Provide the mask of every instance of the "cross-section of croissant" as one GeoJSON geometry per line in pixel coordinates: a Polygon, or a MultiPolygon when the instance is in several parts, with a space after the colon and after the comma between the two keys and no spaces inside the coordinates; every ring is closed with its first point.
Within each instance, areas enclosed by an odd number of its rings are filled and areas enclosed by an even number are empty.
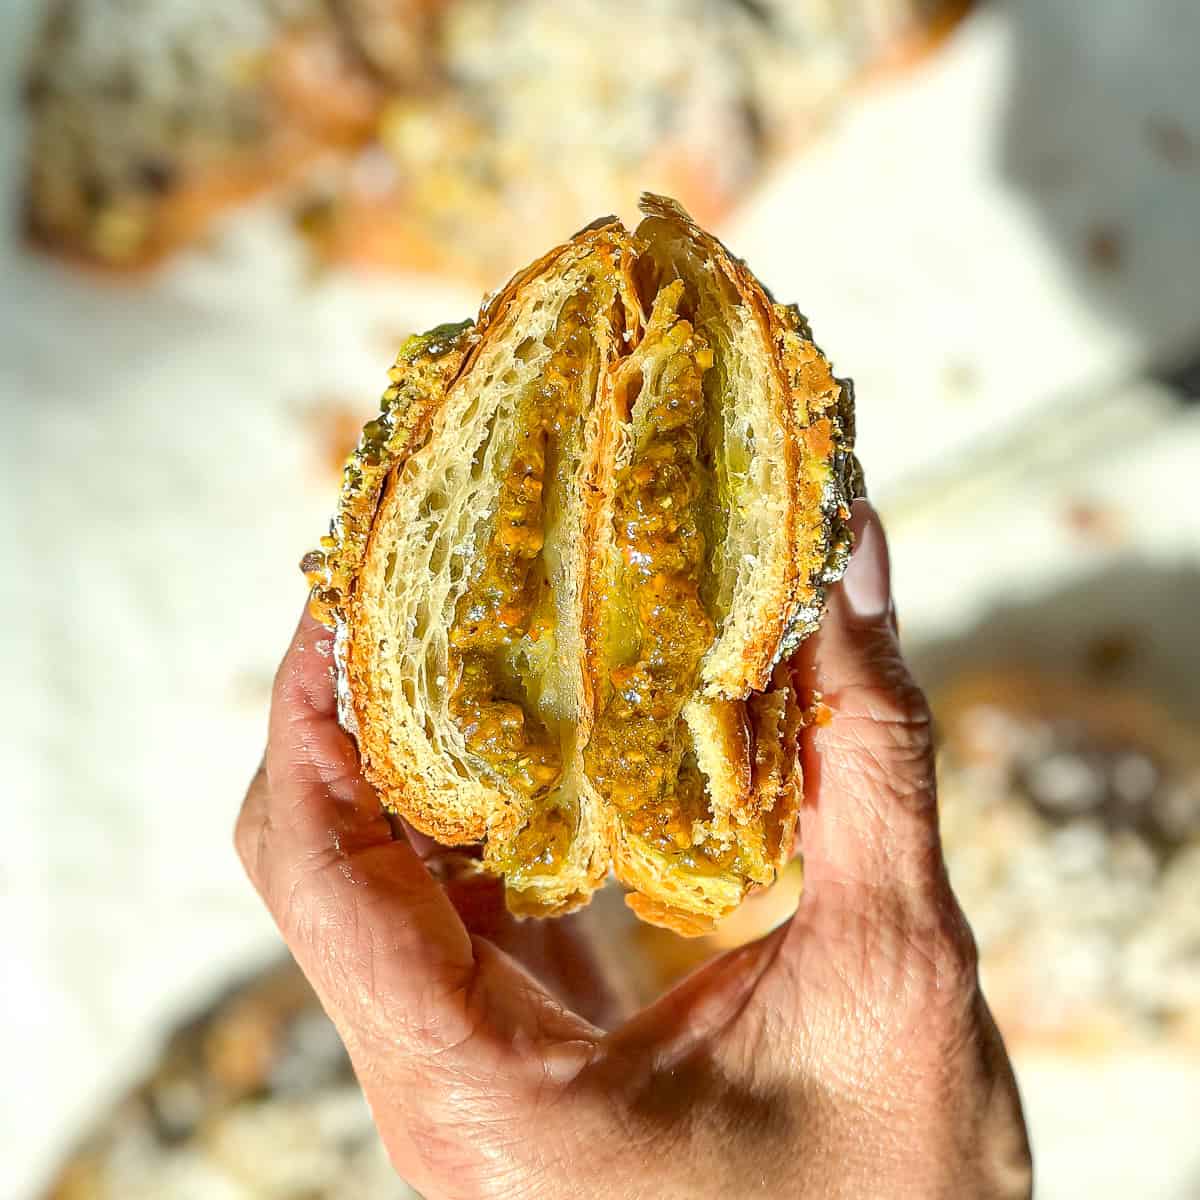
{"type": "Polygon", "coordinates": [[[387,807],[447,845],[484,842],[484,868],[504,874],[509,907],[519,914],[546,915],[584,904],[611,869],[632,890],[629,902],[641,918],[690,934],[705,932],[755,887],[770,883],[791,849],[801,791],[798,739],[805,699],[789,674],[788,657],[819,620],[824,589],[846,562],[849,503],[859,489],[849,384],[834,378],[797,310],[776,304],[746,268],[667,199],[646,196],[643,221],[632,234],[614,219],[599,221],[516,276],[472,322],[412,338],[401,350],[379,418],[368,425],[350,463],[332,533],[306,561],[316,615],[335,628],[342,720],[357,737],[364,770],[387,807]]]}

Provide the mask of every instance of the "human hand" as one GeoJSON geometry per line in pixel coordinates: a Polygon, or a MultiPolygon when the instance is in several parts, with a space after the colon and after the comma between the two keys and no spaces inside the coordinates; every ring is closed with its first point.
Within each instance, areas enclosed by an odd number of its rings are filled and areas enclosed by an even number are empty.
{"type": "Polygon", "coordinates": [[[796,915],[771,935],[715,959],[623,1025],[605,1030],[611,1007],[602,982],[563,921],[517,923],[501,913],[497,886],[472,874],[439,880],[421,858],[421,840],[396,836],[359,768],[354,742],[337,724],[327,632],[305,616],[276,678],[266,758],[246,796],[236,835],[241,859],[346,1044],[396,1170],[430,1200],[494,1197],[745,1197],[1022,1197],[1031,1194],[1029,1152],[1016,1086],[1004,1047],[979,988],[973,939],[948,883],[938,836],[928,709],[901,660],[891,604],[886,544],[877,516],[859,501],[854,519],[859,541],[844,583],[833,588],[822,630],[805,645],[799,667],[804,685],[823,692],[833,719],[804,733],[805,798],[799,823],[806,884],[796,915]]]}

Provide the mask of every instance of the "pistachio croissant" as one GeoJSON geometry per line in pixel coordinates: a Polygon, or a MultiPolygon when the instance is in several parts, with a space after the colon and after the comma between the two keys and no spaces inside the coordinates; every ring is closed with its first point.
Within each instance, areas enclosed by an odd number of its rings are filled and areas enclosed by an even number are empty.
{"type": "Polygon", "coordinates": [[[790,852],[801,788],[798,739],[804,709],[786,660],[820,618],[824,588],[845,565],[849,503],[859,489],[849,384],[834,378],[797,310],[775,304],[750,272],[670,200],[647,195],[642,223],[632,234],[613,218],[599,221],[527,268],[486,304],[478,320],[413,337],[401,350],[379,418],[369,424],[350,462],[332,534],[305,560],[315,613],[335,629],[343,721],[357,736],[364,769],[388,808],[448,845],[483,841],[485,868],[504,875],[509,907],[519,914],[546,915],[584,904],[612,867],[638,916],[689,935],[707,931],[755,886],[768,884],[790,852]]]}

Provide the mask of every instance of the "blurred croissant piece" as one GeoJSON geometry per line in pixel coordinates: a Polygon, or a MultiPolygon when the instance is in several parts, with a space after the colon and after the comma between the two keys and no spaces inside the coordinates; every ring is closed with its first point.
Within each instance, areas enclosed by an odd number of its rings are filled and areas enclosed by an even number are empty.
{"type": "Polygon", "coordinates": [[[481,280],[503,276],[541,249],[541,229],[571,230],[596,208],[630,205],[644,185],[681,195],[704,220],[713,220],[741,203],[772,161],[802,145],[859,83],[920,59],[963,14],[964,0],[633,0],[49,0],[26,69],[25,228],[39,244],[84,263],[125,270],[149,266],[208,235],[228,209],[268,190],[281,200],[318,260],[371,268],[432,270],[481,280]]]}
{"type": "Polygon", "coordinates": [[[379,418],[369,424],[349,464],[334,532],[305,560],[316,615],[335,628],[343,721],[358,737],[364,770],[388,808],[445,844],[485,842],[484,867],[505,876],[510,909],[543,916],[584,904],[612,867],[638,916],[688,935],[706,932],[753,887],[769,884],[790,855],[801,786],[797,744],[805,703],[789,672],[788,656],[820,619],[824,586],[840,574],[850,545],[845,521],[861,483],[853,454],[851,387],[834,377],[796,309],[775,304],[752,274],[670,200],[645,196],[645,218],[633,234],[613,218],[597,222],[520,273],[470,322],[410,339],[399,355],[379,418]]]}

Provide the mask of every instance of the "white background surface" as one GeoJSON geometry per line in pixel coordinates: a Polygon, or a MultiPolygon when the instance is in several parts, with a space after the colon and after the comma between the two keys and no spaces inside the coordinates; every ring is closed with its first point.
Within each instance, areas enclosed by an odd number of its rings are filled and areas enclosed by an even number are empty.
{"type": "MultiPolygon", "coordinates": [[[[233,972],[269,953],[275,934],[241,876],[229,843],[235,810],[260,753],[269,678],[304,597],[295,562],[323,530],[336,489],[306,411],[331,395],[373,408],[400,332],[472,312],[477,297],[409,280],[368,286],[334,279],[315,284],[268,210],[239,215],[211,245],[137,289],[82,278],[5,242],[0,249],[0,501],[7,516],[0,561],[4,830],[0,899],[5,952],[0,1019],[0,1196],[25,1197],[95,1110],[153,1056],[155,1031],[233,972]]],[[[1195,420],[1125,418],[1085,461],[1068,440],[1048,481],[1022,480],[1018,511],[1004,483],[900,503],[966,448],[1092,391],[1200,327],[1200,169],[1156,166],[1141,135],[1147,115],[1168,108],[1200,134],[1200,74],[1180,92],[1181,55],[1200,46],[1200,17],[1189,3],[1029,3],[979,13],[928,70],[870,94],[758,194],[724,234],[783,298],[797,298],[837,366],[858,380],[862,459],[892,523],[899,607],[913,638],[937,636],[972,622],[997,597],[1037,591],[1130,550],[1160,562],[1200,561],[1200,513],[1193,492],[1200,433],[1195,420]],[[1079,541],[1060,518],[1065,503],[1130,495],[1122,548],[1079,541]],[[1118,275],[1095,275],[1080,251],[1094,222],[1119,228],[1128,254],[1118,275]],[[1039,164],[1065,159],[1048,194],[1029,183],[1039,164]]],[[[1139,1057],[1092,1065],[1033,1058],[1020,1062],[1044,1196],[1178,1200],[1200,1195],[1200,1067],[1139,1057]]],[[[6,82],[16,80],[34,6],[8,0],[0,45],[6,82]]],[[[19,175],[20,120],[10,100],[0,132],[7,178],[19,175]]],[[[1118,413],[1158,412],[1134,407],[1138,388],[1114,386],[1118,413]]]]}

